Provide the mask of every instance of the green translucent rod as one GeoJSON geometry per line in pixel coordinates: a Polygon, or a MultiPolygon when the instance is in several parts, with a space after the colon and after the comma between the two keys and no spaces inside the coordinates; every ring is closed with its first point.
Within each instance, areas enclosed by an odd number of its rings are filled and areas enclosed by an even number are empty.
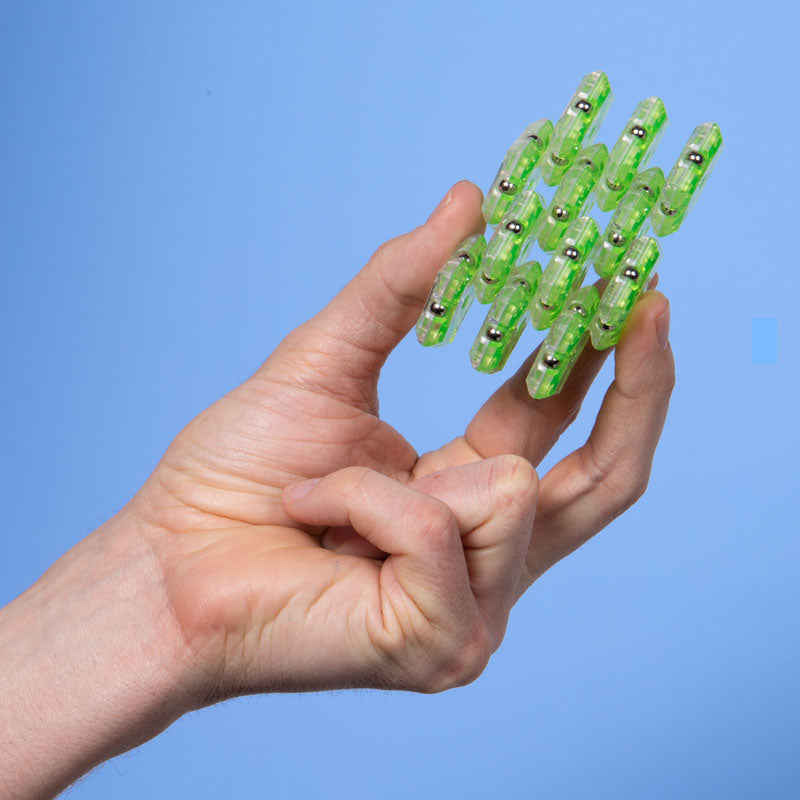
{"type": "Polygon", "coordinates": [[[595,221],[588,217],[578,217],[569,224],[558,251],[554,254],[543,273],[530,306],[530,314],[533,325],[540,330],[548,328],[561,311],[572,289],[581,285],[587,270],[587,258],[599,236],[599,232],[595,221]]]}
{"type": "Polygon", "coordinates": [[[599,302],[599,295],[595,286],[587,286],[580,289],[571,295],[566,307],[558,317],[540,347],[526,380],[528,392],[533,398],[542,399],[559,393],[588,340],[589,327],[599,302]]]}
{"type": "Polygon", "coordinates": [[[462,241],[458,248],[438,274],[416,326],[417,340],[424,346],[438,346],[451,341],[475,297],[474,278],[486,247],[484,235],[476,234],[462,241]]]}
{"type": "Polygon", "coordinates": [[[523,188],[533,189],[538,181],[534,173],[549,143],[553,130],[553,125],[548,119],[541,119],[525,127],[524,131],[507,152],[496,176],[482,204],[482,210],[484,218],[488,224],[497,224],[505,214],[515,194],[523,188]]]}
{"type": "Polygon", "coordinates": [[[570,222],[580,214],[583,207],[604,168],[608,154],[605,144],[596,144],[581,150],[576,158],[573,166],[568,170],[554,195],[546,213],[542,217],[536,233],[540,247],[547,252],[554,250],[565,232],[570,222]]]}
{"type": "Polygon", "coordinates": [[[624,128],[620,137],[614,145],[596,188],[597,203],[601,210],[609,211],[614,209],[628,190],[638,170],[646,164],[649,157],[654,151],[667,126],[668,118],[663,101],[657,97],[651,97],[639,103],[624,128]]]}
{"type": "Polygon", "coordinates": [[[504,283],[518,257],[524,253],[523,246],[541,214],[543,207],[541,199],[535,191],[525,190],[516,195],[501,222],[496,229],[485,250],[478,278],[476,278],[476,291],[478,302],[485,304],[492,302],[504,283]]]}
{"type": "Polygon", "coordinates": [[[676,232],[699,195],[702,188],[715,163],[715,159],[723,144],[721,132],[717,124],[712,122],[707,122],[696,127],[668,175],[660,199],[651,212],[651,217],[654,231],[660,237],[676,232]]]}
{"type": "Polygon", "coordinates": [[[616,345],[620,337],[631,310],[639,296],[646,288],[660,255],[660,248],[656,239],[649,237],[642,237],[635,240],[622,262],[617,268],[604,291],[591,326],[591,337],[593,346],[599,351],[616,345]]]}
{"type": "Polygon", "coordinates": [[[632,242],[640,232],[644,232],[643,226],[647,219],[663,188],[665,182],[663,171],[658,167],[653,167],[640,173],[633,181],[630,188],[615,210],[601,239],[597,244],[592,255],[595,270],[600,277],[607,278],[611,277],[632,242]]]}
{"type": "Polygon", "coordinates": [[[532,261],[517,266],[511,273],[507,282],[494,299],[480,332],[470,350],[470,358],[473,368],[480,372],[489,373],[497,372],[504,366],[525,326],[528,316],[526,312],[542,273],[539,262],[532,261]]]}
{"type": "Polygon", "coordinates": [[[546,156],[542,162],[542,178],[547,185],[554,186],[558,184],[575,159],[582,145],[589,142],[611,104],[613,96],[607,76],[601,71],[595,71],[584,76],[554,129],[546,156]]]}

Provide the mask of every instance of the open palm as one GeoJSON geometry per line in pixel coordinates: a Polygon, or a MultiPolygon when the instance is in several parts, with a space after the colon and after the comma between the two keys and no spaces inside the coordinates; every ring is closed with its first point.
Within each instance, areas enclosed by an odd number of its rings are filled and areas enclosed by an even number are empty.
{"type": "Polygon", "coordinates": [[[501,640],[511,605],[536,577],[607,524],[643,493],[666,412],[674,374],[670,348],[661,344],[656,331],[665,329],[666,300],[654,291],[643,297],[617,351],[616,373],[589,441],[547,473],[540,486],[534,469],[573,418],[604,356],[591,350],[582,357],[562,395],[538,402],[527,397],[524,366],[482,406],[462,437],[420,457],[402,435],[378,418],[377,379],[387,355],[415,323],[435,274],[463,238],[483,229],[480,190],[466,182],[455,185],[425,225],[382,246],[352,282],[319,314],[289,334],[254,376],[198,416],[179,434],[134,502],[164,575],[165,592],[187,650],[206,682],[205,700],[251,691],[381,686],[434,691],[474,679],[501,640]]]}

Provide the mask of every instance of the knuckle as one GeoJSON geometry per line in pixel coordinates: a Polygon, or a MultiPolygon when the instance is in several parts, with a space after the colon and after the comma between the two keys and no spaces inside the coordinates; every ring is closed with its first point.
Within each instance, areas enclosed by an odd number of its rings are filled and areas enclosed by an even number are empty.
{"type": "Polygon", "coordinates": [[[492,652],[492,648],[489,635],[485,628],[480,627],[481,634],[477,637],[466,647],[461,649],[456,676],[455,686],[463,686],[473,682],[483,673],[487,666],[492,652]]]}
{"type": "Polygon", "coordinates": [[[417,537],[429,548],[438,550],[446,547],[455,539],[460,537],[455,517],[450,508],[444,503],[431,497],[425,499],[421,506],[414,514],[417,525],[417,537]]]}
{"type": "Polygon", "coordinates": [[[613,520],[629,509],[645,494],[649,481],[649,469],[642,474],[633,474],[620,471],[613,483],[609,482],[609,488],[613,493],[615,500],[613,512],[611,516],[613,520]]]}
{"type": "Polygon", "coordinates": [[[611,509],[604,524],[609,523],[636,503],[644,494],[648,486],[651,468],[649,462],[645,463],[629,454],[619,457],[601,457],[592,449],[583,454],[589,458],[586,464],[586,476],[593,487],[602,487],[606,496],[612,498],[607,506],[611,509]]]}
{"type": "MultiPolygon", "coordinates": [[[[398,269],[398,265],[414,261],[414,253],[411,245],[412,239],[407,239],[413,234],[406,234],[405,236],[384,244],[385,250],[377,253],[369,267],[373,282],[373,292],[385,298],[390,298],[393,302],[402,307],[415,308],[422,305],[431,288],[427,280],[420,282],[408,278],[413,271],[398,269]],[[400,239],[406,239],[401,244],[400,239]]],[[[429,282],[433,282],[432,274],[429,282]]]]}
{"type": "Polygon", "coordinates": [[[645,494],[649,481],[649,472],[643,476],[640,476],[638,480],[632,482],[629,490],[622,495],[624,501],[622,511],[626,510],[632,506],[645,494]]]}
{"type": "Polygon", "coordinates": [[[371,472],[368,467],[358,466],[344,468],[339,474],[339,488],[342,493],[348,496],[354,496],[364,492],[371,472]]]}
{"type": "Polygon", "coordinates": [[[484,621],[476,617],[468,624],[447,630],[428,628],[421,637],[419,631],[411,635],[407,632],[396,631],[392,634],[378,636],[378,662],[372,666],[381,677],[375,681],[382,686],[427,694],[434,694],[471,683],[482,674],[498,644],[496,633],[492,633],[484,621]]]}
{"type": "Polygon", "coordinates": [[[490,482],[494,489],[508,504],[519,503],[535,502],[538,494],[539,479],[536,471],[531,462],[522,456],[514,455],[504,455],[495,459],[490,482]]]}
{"type": "Polygon", "coordinates": [[[455,653],[444,678],[443,686],[448,689],[467,685],[475,681],[484,671],[488,663],[492,651],[488,633],[484,626],[480,626],[474,636],[467,642],[461,644],[455,653]]]}
{"type": "Polygon", "coordinates": [[[416,690],[428,694],[435,694],[472,683],[484,672],[492,653],[491,638],[485,626],[480,624],[470,637],[465,640],[455,637],[448,645],[445,653],[440,653],[434,668],[417,682],[416,690]]]}
{"type": "Polygon", "coordinates": [[[402,235],[385,241],[380,244],[373,253],[370,259],[370,262],[377,262],[391,259],[395,252],[399,242],[403,239],[402,235]]]}

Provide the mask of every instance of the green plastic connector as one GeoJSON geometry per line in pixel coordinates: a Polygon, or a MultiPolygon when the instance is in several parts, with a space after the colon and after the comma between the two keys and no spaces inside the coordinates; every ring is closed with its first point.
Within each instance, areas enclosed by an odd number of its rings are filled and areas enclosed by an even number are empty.
{"type": "Polygon", "coordinates": [[[704,184],[716,162],[716,157],[724,143],[717,123],[707,122],[696,127],[668,175],[659,201],[654,207],[651,213],[653,228],[656,234],[663,237],[677,231],[687,214],[698,198],[704,184]]]}
{"type": "Polygon", "coordinates": [[[633,307],[652,280],[660,257],[660,238],[677,230],[696,201],[724,145],[718,125],[711,122],[696,127],[666,179],[661,169],[646,167],[669,122],[663,100],[655,96],[638,102],[610,153],[604,144],[591,144],[613,97],[607,76],[598,70],[585,76],[555,126],[545,118],[529,124],[509,148],[482,205],[483,217],[495,229],[489,241],[478,235],[465,240],[438,275],[416,327],[417,339],[429,348],[451,341],[474,300],[488,305],[482,329],[469,350],[473,368],[489,374],[504,368],[529,319],[534,327],[547,333],[527,378],[528,392],[535,398],[549,397],[560,392],[579,356],[589,341],[600,351],[616,345],[623,333],[633,307]],[[606,288],[601,295],[595,286],[581,288],[592,263],[606,288]],[[548,254],[545,272],[530,251],[535,241],[548,254]],[[546,205],[535,191],[539,179],[554,188],[546,205]],[[608,212],[602,235],[592,213],[595,201],[599,210],[608,212]]]}
{"type": "Polygon", "coordinates": [[[617,344],[630,313],[640,295],[647,287],[660,255],[660,248],[656,239],[649,237],[642,237],[635,240],[625,257],[611,278],[603,293],[595,316],[591,326],[591,338],[593,346],[598,350],[606,349],[617,344]]]}
{"type": "Polygon", "coordinates": [[[502,287],[515,262],[522,254],[524,258],[524,245],[542,213],[543,205],[540,197],[535,191],[525,190],[516,195],[489,242],[483,255],[482,264],[476,282],[476,292],[478,301],[484,304],[491,303],[502,287]]]}
{"type": "Polygon", "coordinates": [[[572,289],[581,285],[587,272],[587,258],[599,236],[599,232],[595,221],[588,217],[578,217],[569,224],[558,250],[553,256],[544,271],[530,306],[530,315],[534,327],[540,330],[548,328],[561,311],[572,289]]]}
{"type": "Polygon", "coordinates": [[[536,233],[540,247],[547,252],[554,250],[558,245],[570,222],[580,214],[604,168],[608,155],[607,147],[603,144],[595,144],[580,151],[572,167],[568,170],[555,193],[546,213],[542,217],[536,233]]]}
{"type": "Polygon", "coordinates": [[[506,284],[497,295],[489,310],[480,332],[475,340],[470,351],[470,358],[473,368],[480,372],[493,373],[502,369],[515,346],[528,320],[527,310],[542,273],[540,264],[536,260],[516,266],[511,273],[506,284]]]}
{"type": "Polygon", "coordinates": [[[552,396],[560,392],[580,354],[588,341],[590,325],[599,303],[599,294],[595,286],[586,286],[575,292],[570,298],[566,307],[558,317],[540,347],[526,380],[528,392],[534,399],[541,399],[552,396]]]}
{"type": "Polygon", "coordinates": [[[547,185],[554,186],[558,184],[572,164],[582,146],[589,143],[611,104],[613,97],[610,84],[605,73],[601,71],[595,71],[584,76],[566,108],[555,126],[547,153],[542,162],[542,178],[547,185]]]}
{"type": "Polygon", "coordinates": [[[602,211],[609,211],[615,209],[629,188],[638,170],[645,166],[667,127],[668,117],[663,101],[657,97],[652,97],[640,102],[627,122],[620,137],[614,145],[596,188],[597,204],[602,211]]]}
{"type": "Polygon", "coordinates": [[[640,173],[633,181],[630,188],[614,212],[602,237],[591,256],[595,270],[600,277],[607,278],[611,277],[625,254],[632,241],[641,233],[645,232],[644,225],[663,188],[665,181],[663,171],[658,167],[653,167],[640,173]]]}
{"type": "Polygon", "coordinates": [[[451,342],[475,296],[474,278],[479,267],[486,247],[486,242],[483,234],[476,234],[464,240],[438,274],[416,326],[417,340],[424,346],[437,346],[451,342]]]}
{"type": "Polygon", "coordinates": [[[553,129],[553,123],[546,119],[541,119],[525,127],[524,131],[507,152],[496,176],[482,204],[482,212],[486,222],[493,225],[498,223],[505,214],[515,195],[524,188],[534,189],[538,181],[535,172],[549,144],[553,129]]]}

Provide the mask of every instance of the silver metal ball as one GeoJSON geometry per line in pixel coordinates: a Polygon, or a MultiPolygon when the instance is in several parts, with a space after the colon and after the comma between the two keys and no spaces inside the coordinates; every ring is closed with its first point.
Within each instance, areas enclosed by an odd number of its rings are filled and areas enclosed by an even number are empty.
{"type": "Polygon", "coordinates": [[[543,363],[549,368],[556,368],[560,364],[560,360],[550,355],[546,355],[543,359],[543,363]]]}
{"type": "Polygon", "coordinates": [[[667,216],[673,216],[677,214],[678,210],[671,207],[664,203],[661,203],[660,206],[661,211],[667,216]]]}
{"type": "Polygon", "coordinates": [[[462,252],[458,254],[458,258],[462,260],[464,260],[470,263],[472,263],[469,253],[465,252],[462,252]]]}
{"type": "Polygon", "coordinates": [[[506,229],[518,235],[522,230],[522,224],[516,220],[512,220],[505,224],[506,229]]]}
{"type": "Polygon", "coordinates": [[[503,338],[503,332],[493,327],[487,328],[486,334],[487,338],[493,341],[498,342],[503,338]]]}
{"type": "Polygon", "coordinates": [[[583,111],[585,113],[589,113],[592,109],[592,105],[588,101],[584,99],[580,99],[575,103],[575,107],[579,110],[583,111]]]}
{"type": "Polygon", "coordinates": [[[599,324],[602,330],[605,331],[609,331],[613,330],[616,326],[607,324],[601,321],[600,320],[599,324]]]}
{"type": "Polygon", "coordinates": [[[625,237],[615,230],[610,236],[609,239],[612,244],[617,247],[622,246],[625,242],[625,237]]]}
{"type": "Polygon", "coordinates": [[[568,211],[560,206],[555,206],[552,213],[553,217],[559,220],[565,220],[568,216],[568,211]]]}
{"type": "Polygon", "coordinates": [[[627,267],[623,272],[624,276],[634,281],[638,279],[640,273],[635,268],[631,267],[627,267]]]}
{"type": "Polygon", "coordinates": [[[577,303],[575,303],[570,306],[571,310],[581,315],[581,316],[585,316],[586,312],[583,306],[577,303]]]}
{"type": "Polygon", "coordinates": [[[646,134],[645,130],[641,126],[635,125],[630,132],[635,136],[641,139],[645,138],[646,134]]]}
{"type": "Polygon", "coordinates": [[[572,260],[578,260],[580,253],[576,248],[572,247],[567,247],[564,251],[564,255],[572,260]]]}
{"type": "Polygon", "coordinates": [[[688,160],[698,165],[702,164],[704,160],[702,154],[696,151],[692,151],[688,156],[688,160]]]}
{"type": "Polygon", "coordinates": [[[547,311],[552,311],[556,308],[555,307],[546,303],[542,301],[541,302],[541,306],[547,311]]]}
{"type": "Polygon", "coordinates": [[[607,187],[612,191],[616,192],[621,190],[622,186],[607,179],[606,182],[607,187]]]}
{"type": "Polygon", "coordinates": [[[484,273],[482,273],[480,278],[484,281],[483,282],[489,285],[497,284],[498,280],[499,279],[494,279],[488,276],[484,273]]]}
{"type": "Polygon", "coordinates": [[[505,179],[504,179],[499,182],[498,187],[501,192],[507,194],[513,193],[516,188],[515,184],[505,179]]]}
{"type": "Polygon", "coordinates": [[[432,314],[436,316],[443,316],[446,311],[446,307],[435,301],[430,304],[429,308],[432,314]]]}

